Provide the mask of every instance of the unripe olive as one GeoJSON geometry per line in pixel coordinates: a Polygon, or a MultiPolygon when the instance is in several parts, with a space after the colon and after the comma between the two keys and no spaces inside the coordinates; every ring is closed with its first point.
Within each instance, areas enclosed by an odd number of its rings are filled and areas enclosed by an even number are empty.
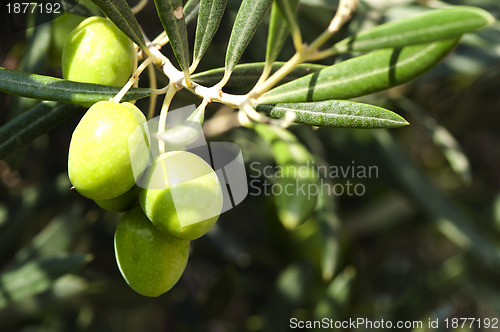
{"type": "Polygon", "coordinates": [[[156,229],[144,214],[141,207],[137,205],[123,215],[116,229],[114,240],[116,260],[122,275],[131,288],[140,294],[146,296],[156,297],[171,289],[180,278],[187,264],[190,245],[189,241],[182,240],[161,232],[156,229]]]}
{"type": "Polygon", "coordinates": [[[112,22],[104,18],[95,16],[87,19],[82,22],[71,32],[66,41],[64,46],[62,58],[62,65],[63,77],[68,80],[117,86],[122,86],[128,81],[134,68],[135,56],[134,46],[128,37],[121,32],[112,22]]]}
{"type": "Polygon", "coordinates": [[[277,180],[277,185],[284,190],[280,194],[275,196],[275,201],[279,219],[282,223],[284,227],[290,230],[294,229],[306,221],[314,212],[317,202],[317,194],[308,190],[303,191],[301,188],[318,188],[318,184],[317,175],[312,167],[298,164],[300,165],[290,165],[282,166],[282,174],[277,180]]]}
{"type": "Polygon", "coordinates": [[[139,198],[143,210],[154,225],[161,231],[186,240],[193,240],[205,234],[216,222],[222,209],[223,199],[223,192],[217,176],[209,164],[195,154],[184,151],[172,151],[161,155],[155,160],[152,166],[147,169],[145,173],[147,188],[141,188],[139,198]]]}
{"type": "Polygon", "coordinates": [[[149,153],[147,147],[149,147],[148,134],[145,116],[137,107],[129,103],[118,103],[102,101],[93,105],[82,118],[72,135],[69,149],[68,162],[68,172],[70,180],[77,191],[84,196],[96,200],[107,200],[122,195],[135,185],[134,171],[144,169],[149,161],[149,153]]]}
{"type": "Polygon", "coordinates": [[[265,140],[270,143],[276,162],[282,171],[277,180],[277,184],[282,190],[275,198],[276,206],[279,218],[285,228],[292,230],[302,224],[312,216],[317,204],[318,191],[310,191],[310,187],[316,189],[320,187],[319,181],[316,173],[311,165],[313,158],[309,151],[305,148],[293,134],[287,130],[276,126],[271,126],[264,124],[257,124],[254,128],[257,133],[265,140]],[[305,192],[302,188],[306,188],[305,192]]]}

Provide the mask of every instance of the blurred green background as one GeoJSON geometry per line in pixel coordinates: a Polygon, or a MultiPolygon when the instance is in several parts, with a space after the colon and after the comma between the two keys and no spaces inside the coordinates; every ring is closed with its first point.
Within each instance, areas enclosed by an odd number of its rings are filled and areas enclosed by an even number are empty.
{"type": "MultiPolygon", "coordinates": [[[[254,187],[244,202],[221,216],[215,229],[193,243],[188,266],[178,285],[157,299],[138,295],[123,281],[114,259],[113,236],[119,215],[106,212],[71,189],[67,174],[67,155],[71,134],[85,110],[80,109],[71,118],[0,163],[0,331],[290,331],[290,319],[308,320],[321,319],[347,320],[360,317],[380,321],[424,321],[440,319],[440,328],[428,331],[487,331],[484,325],[454,329],[443,324],[446,317],[500,318],[500,23],[464,37],[455,52],[440,65],[412,83],[359,100],[391,109],[406,118],[412,125],[394,130],[349,130],[295,126],[290,128],[321,162],[332,167],[374,166],[379,172],[370,178],[326,178],[329,184],[362,184],[364,195],[334,195],[321,197],[317,214],[293,232],[285,230],[277,218],[272,196],[257,195],[254,187]]],[[[57,31],[51,22],[26,31],[13,32],[1,10],[0,30],[7,32],[0,39],[0,67],[62,77],[53,52],[57,31]]],[[[219,105],[208,106],[207,139],[233,142],[241,146],[249,179],[259,186],[265,181],[254,169],[275,165],[270,150],[252,130],[234,127],[235,115],[219,105]]],[[[338,37],[385,22],[413,15],[428,7],[459,4],[479,6],[500,18],[499,0],[444,1],[372,0],[361,2],[356,16],[338,37]]],[[[334,13],[338,0],[302,0],[299,11],[304,39],[309,42],[325,28],[334,13]]],[[[230,1],[220,29],[198,71],[223,66],[225,49],[239,1],[230,1]]],[[[35,102],[0,93],[0,125],[32,107],[35,102]]],[[[240,62],[264,61],[267,26],[263,24],[240,62]]],[[[162,31],[152,1],[136,16],[151,39],[162,31]]],[[[174,108],[200,102],[184,91],[176,97],[174,108]]],[[[294,53],[290,39],[279,60],[286,60],[294,53]]],[[[137,104],[146,111],[147,100],[137,104]]],[[[327,59],[323,63],[330,64],[341,59],[327,59]]],[[[140,83],[147,86],[147,74],[140,83]]],[[[194,21],[188,28],[194,34],[194,21]]],[[[159,87],[167,82],[160,77],[159,87]]]]}

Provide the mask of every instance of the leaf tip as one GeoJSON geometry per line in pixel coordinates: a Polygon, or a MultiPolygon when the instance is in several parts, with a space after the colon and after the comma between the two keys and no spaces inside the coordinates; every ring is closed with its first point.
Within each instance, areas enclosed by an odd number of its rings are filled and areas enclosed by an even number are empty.
{"type": "Polygon", "coordinates": [[[493,25],[496,21],[495,17],[490,13],[486,11],[483,11],[483,15],[486,20],[486,25],[484,26],[489,26],[493,25]]]}
{"type": "Polygon", "coordinates": [[[496,18],[489,12],[484,9],[478,7],[470,6],[456,6],[457,8],[461,8],[466,9],[471,12],[475,12],[476,14],[484,19],[484,25],[481,27],[486,27],[491,25],[496,22],[496,18]]]}
{"type": "Polygon", "coordinates": [[[407,120],[397,113],[391,112],[393,114],[393,118],[394,122],[392,128],[399,128],[407,126],[411,125],[410,124],[407,120]]]}
{"type": "Polygon", "coordinates": [[[296,229],[302,222],[302,221],[299,215],[285,208],[285,209],[279,211],[278,214],[280,220],[282,224],[287,231],[292,231],[296,229]]]}

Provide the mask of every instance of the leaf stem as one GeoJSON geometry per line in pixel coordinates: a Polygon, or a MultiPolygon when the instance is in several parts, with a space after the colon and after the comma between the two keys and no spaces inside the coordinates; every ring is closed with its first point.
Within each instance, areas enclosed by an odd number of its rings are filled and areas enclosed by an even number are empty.
{"type": "Polygon", "coordinates": [[[296,54],[277,71],[267,79],[263,82],[261,84],[257,84],[248,94],[248,98],[256,100],[258,97],[270,89],[285,77],[297,67],[301,63],[305,61],[304,56],[301,52],[297,52],[296,54]]]}
{"type": "MultiPolygon", "coordinates": [[[[157,87],[156,78],[156,72],[154,66],[151,65],[146,68],[148,68],[149,80],[149,86],[154,89],[158,88],[157,87]]],[[[148,111],[148,120],[153,118],[156,106],[157,96],[158,95],[154,94],[150,97],[150,101],[148,111]]]]}
{"type": "Polygon", "coordinates": [[[140,2],[135,5],[135,6],[131,8],[133,14],[137,14],[144,9],[144,8],[147,4],[149,0],[141,0],[140,2]]]}
{"type": "MultiPolygon", "coordinates": [[[[176,93],[179,89],[176,85],[171,83],[168,86],[162,106],[160,113],[160,116],[157,136],[161,135],[165,130],[166,121],[169,108],[172,100],[176,93]]],[[[165,142],[162,140],[158,140],[159,153],[161,154],[165,153],[165,142]]]]}
{"type": "Polygon", "coordinates": [[[164,31],[158,35],[152,42],[155,45],[160,48],[165,45],[169,42],[169,40],[168,36],[167,36],[165,31],[164,31]]]}
{"type": "Polygon", "coordinates": [[[119,103],[120,101],[139,78],[139,75],[145,70],[148,65],[152,63],[153,59],[152,57],[148,57],[145,61],[143,61],[125,85],[120,91],[117,95],[110,99],[111,102],[114,102],[119,103]]]}

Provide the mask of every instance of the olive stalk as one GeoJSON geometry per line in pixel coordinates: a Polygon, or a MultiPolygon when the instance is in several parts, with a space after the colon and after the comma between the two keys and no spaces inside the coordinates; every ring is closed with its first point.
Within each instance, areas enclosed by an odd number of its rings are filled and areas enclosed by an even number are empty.
{"type": "Polygon", "coordinates": [[[131,8],[133,14],[137,14],[144,9],[146,5],[147,5],[149,0],[140,0],[135,6],[131,8]]]}
{"type": "MultiPolygon", "coordinates": [[[[157,89],[156,78],[156,74],[154,66],[150,65],[146,68],[148,68],[149,81],[149,86],[153,89],[157,89]]],[[[150,98],[150,101],[148,109],[148,120],[152,119],[154,115],[155,109],[156,108],[157,94],[153,94],[150,98]]]]}
{"type": "MultiPolygon", "coordinates": [[[[167,118],[168,111],[172,100],[178,90],[176,84],[169,84],[166,92],[164,101],[160,112],[160,116],[157,135],[161,135],[165,131],[165,127],[167,118]]],[[[165,142],[162,140],[158,140],[160,154],[165,153],[165,142]]]]}
{"type": "Polygon", "coordinates": [[[153,59],[153,58],[149,57],[145,60],[141,64],[123,87],[118,94],[113,97],[110,101],[113,102],[120,102],[120,101],[134,84],[138,81],[139,75],[152,63],[153,59]]]}

